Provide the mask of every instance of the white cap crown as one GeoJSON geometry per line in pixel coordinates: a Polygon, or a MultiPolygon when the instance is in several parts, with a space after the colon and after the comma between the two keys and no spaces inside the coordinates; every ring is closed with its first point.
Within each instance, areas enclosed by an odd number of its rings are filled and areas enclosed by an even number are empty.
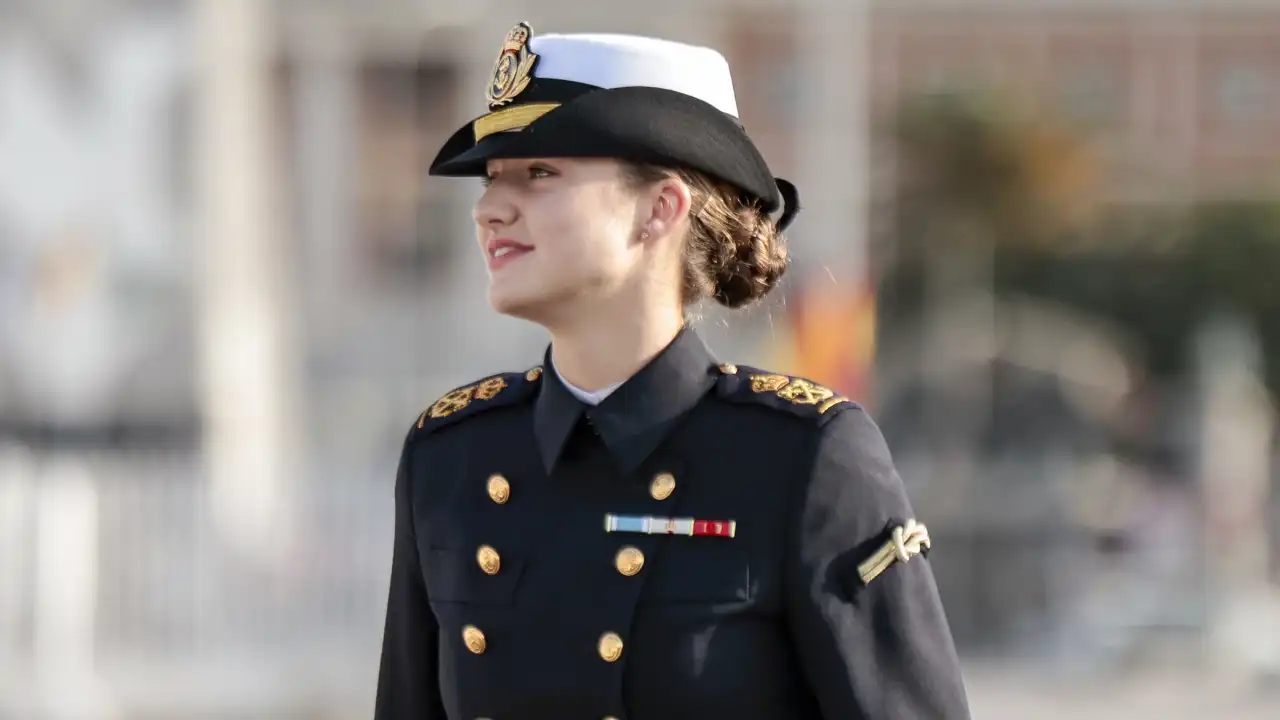
{"type": "Polygon", "coordinates": [[[611,34],[551,34],[530,38],[529,50],[539,56],[534,74],[540,78],[578,82],[606,89],[641,86],[666,89],[695,97],[736,118],[738,111],[729,64],[723,56],[713,49],[666,40],[639,36],[611,34]]]}

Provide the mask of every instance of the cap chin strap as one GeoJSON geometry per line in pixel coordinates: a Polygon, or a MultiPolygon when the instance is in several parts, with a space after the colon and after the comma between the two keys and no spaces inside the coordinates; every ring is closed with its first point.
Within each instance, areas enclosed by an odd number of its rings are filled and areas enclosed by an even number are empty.
{"type": "Polygon", "coordinates": [[[798,191],[794,184],[782,178],[775,178],[775,182],[779,190],[783,203],[782,213],[776,223],[777,230],[782,233],[794,220],[801,209],[798,191]]]}

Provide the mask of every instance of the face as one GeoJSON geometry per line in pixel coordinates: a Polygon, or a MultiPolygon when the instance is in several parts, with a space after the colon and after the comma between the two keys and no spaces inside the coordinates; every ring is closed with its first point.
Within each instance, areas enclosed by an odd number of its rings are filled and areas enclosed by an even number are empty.
{"type": "Polygon", "coordinates": [[[639,239],[652,205],[647,196],[629,184],[618,161],[592,159],[505,159],[489,161],[485,192],[474,208],[477,238],[490,274],[489,301],[498,312],[542,322],[570,308],[616,295],[636,276],[639,266],[645,263],[645,244],[639,239]]]}

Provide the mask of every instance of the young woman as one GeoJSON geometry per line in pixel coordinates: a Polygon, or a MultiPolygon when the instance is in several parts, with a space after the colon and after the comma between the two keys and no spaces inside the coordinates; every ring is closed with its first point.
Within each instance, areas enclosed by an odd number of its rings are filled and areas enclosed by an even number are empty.
{"type": "Polygon", "coordinates": [[[824,718],[967,719],[967,703],[954,646],[927,560],[928,534],[914,519],[880,432],[859,406],[808,380],[717,362],[685,319],[685,308],[708,297],[734,308],[764,297],[787,268],[782,231],[798,210],[795,189],[772,174],[739,124],[729,68],[713,50],[646,38],[608,35],[542,36],[521,23],[507,35],[488,92],[490,111],[451,137],[430,169],[436,175],[483,177],[487,189],[473,210],[478,242],[490,272],[489,300],[497,311],[542,325],[552,340],[540,367],[479,380],[449,393],[423,411],[406,437],[397,477],[394,555],[376,706],[378,720],[824,718]]]}

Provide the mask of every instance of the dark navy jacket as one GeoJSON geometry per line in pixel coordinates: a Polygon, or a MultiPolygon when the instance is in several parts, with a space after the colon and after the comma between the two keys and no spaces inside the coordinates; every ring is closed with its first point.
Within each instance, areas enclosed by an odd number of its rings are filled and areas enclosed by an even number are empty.
{"type": "Polygon", "coordinates": [[[521,720],[910,719],[951,720],[970,717],[959,664],[926,554],[913,554],[892,532],[914,518],[880,432],[862,408],[811,382],[744,367],[718,365],[696,333],[685,329],[663,353],[595,408],[577,401],[551,371],[505,374],[453,391],[424,412],[405,440],[396,485],[395,546],[375,714],[376,720],[521,720]],[[878,565],[878,575],[865,582],[858,566],[878,565]]]}

